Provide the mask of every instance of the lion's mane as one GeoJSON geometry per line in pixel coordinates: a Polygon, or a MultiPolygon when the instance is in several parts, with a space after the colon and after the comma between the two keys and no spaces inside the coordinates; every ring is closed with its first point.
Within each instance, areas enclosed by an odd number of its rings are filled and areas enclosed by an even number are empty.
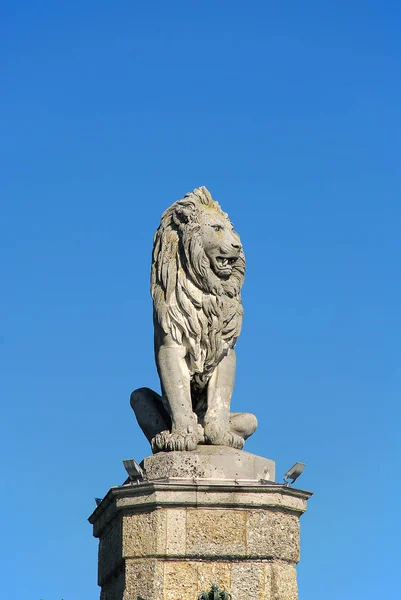
{"type": "Polygon", "coordinates": [[[205,253],[199,216],[199,211],[206,208],[216,210],[232,228],[230,220],[205,187],[200,187],[174,203],[162,214],[161,223],[155,234],[154,241],[151,280],[151,291],[154,308],[154,318],[165,334],[169,334],[176,343],[187,348],[187,363],[193,381],[200,389],[205,386],[215,368],[220,361],[235,344],[240,333],[243,314],[240,292],[244,279],[245,269],[245,259],[242,249],[228,280],[216,276],[205,253]]]}

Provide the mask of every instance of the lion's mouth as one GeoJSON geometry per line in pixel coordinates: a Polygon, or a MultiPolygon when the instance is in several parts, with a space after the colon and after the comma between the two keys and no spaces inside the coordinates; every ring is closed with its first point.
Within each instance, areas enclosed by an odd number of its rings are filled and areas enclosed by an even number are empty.
{"type": "Polygon", "coordinates": [[[227,257],[217,256],[216,259],[217,265],[222,268],[232,267],[231,266],[236,263],[237,258],[235,257],[227,257]]]}
{"type": "Polygon", "coordinates": [[[217,256],[214,261],[216,274],[220,277],[225,278],[230,277],[232,272],[233,266],[237,262],[237,257],[217,256]]]}

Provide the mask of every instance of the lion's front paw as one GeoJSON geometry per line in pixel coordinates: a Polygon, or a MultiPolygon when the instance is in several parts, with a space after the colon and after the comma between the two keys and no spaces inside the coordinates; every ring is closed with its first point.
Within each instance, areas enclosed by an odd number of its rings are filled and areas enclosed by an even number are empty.
{"type": "Polygon", "coordinates": [[[209,424],[205,424],[204,428],[205,438],[206,443],[214,445],[219,445],[232,447],[238,449],[242,449],[244,442],[244,438],[231,431],[224,428],[216,423],[211,423],[209,424]]]}
{"type": "Polygon", "coordinates": [[[186,432],[170,432],[169,430],[165,430],[159,433],[152,439],[151,443],[152,449],[154,453],[161,451],[192,451],[196,449],[198,442],[198,431],[196,429],[186,432]]]}

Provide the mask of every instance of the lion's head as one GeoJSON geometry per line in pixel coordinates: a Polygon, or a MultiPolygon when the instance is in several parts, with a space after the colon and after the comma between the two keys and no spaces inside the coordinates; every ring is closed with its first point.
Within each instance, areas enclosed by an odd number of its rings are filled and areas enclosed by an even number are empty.
{"type": "Polygon", "coordinates": [[[164,333],[171,335],[176,342],[187,347],[190,358],[189,364],[192,373],[210,373],[230,347],[234,346],[240,331],[242,319],[242,308],[240,294],[245,272],[245,260],[239,237],[229,219],[205,187],[200,187],[169,207],[164,213],[154,239],[151,288],[156,318],[164,333]]]}

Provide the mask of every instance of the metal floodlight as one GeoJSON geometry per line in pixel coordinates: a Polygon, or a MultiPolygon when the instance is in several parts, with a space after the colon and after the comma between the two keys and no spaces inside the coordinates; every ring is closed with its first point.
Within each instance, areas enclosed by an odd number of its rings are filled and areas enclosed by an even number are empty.
{"type": "Polygon", "coordinates": [[[305,467],[305,463],[297,462],[285,473],[284,478],[285,485],[288,486],[294,483],[302,473],[305,467]]]}
{"type": "Polygon", "coordinates": [[[98,506],[101,504],[102,501],[102,498],[98,498],[96,496],[94,499],[97,507],[98,506]]]}
{"type": "Polygon", "coordinates": [[[145,479],[145,475],[143,470],[137,462],[134,459],[122,460],[130,481],[138,482],[145,479]]]}

